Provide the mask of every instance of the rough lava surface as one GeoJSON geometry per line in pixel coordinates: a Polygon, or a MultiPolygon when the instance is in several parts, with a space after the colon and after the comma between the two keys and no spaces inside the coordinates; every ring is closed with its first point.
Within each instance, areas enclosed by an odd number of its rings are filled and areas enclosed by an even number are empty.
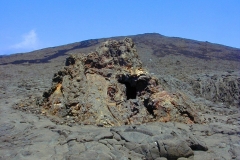
{"type": "MultiPolygon", "coordinates": [[[[230,72],[224,76],[221,72],[202,76],[198,73],[195,77],[190,77],[194,71],[188,70],[186,81],[180,77],[185,73],[180,66],[192,69],[192,64],[199,63],[193,59],[182,56],[176,55],[179,61],[177,70],[170,62],[175,62],[174,56],[160,58],[162,63],[155,63],[160,60],[150,53],[143,56],[143,48],[138,54],[134,44],[130,38],[118,41],[112,39],[102,43],[95,51],[88,54],[73,54],[66,59],[64,67],[58,72],[63,59],[53,59],[48,63],[27,63],[21,64],[1,63],[0,68],[1,77],[0,86],[0,159],[62,159],[66,160],[85,159],[117,159],[143,159],[168,160],[239,159],[239,108],[234,105],[238,103],[239,90],[235,88],[239,84],[236,80],[235,72],[230,72]],[[153,65],[148,72],[145,65],[153,65]],[[211,101],[213,96],[216,104],[211,101]],[[149,58],[153,64],[148,64],[149,58]],[[174,79],[172,73],[177,73],[174,79]],[[53,74],[52,85],[50,79],[53,74]],[[153,70],[157,75],[153,76],[153,70]],[[192,81],[188,85],[187,80],[192,81]],[[219,104],[218,101],[225,101],[219,104]],[[15,106],[14,110],[11,106],[15,106]]],[[[224,64],[229,63],[222,60],[224,64]]]]}
{"type": "Polygon", "coordinates": [[[141,124],[149,122],[162,122],[175,121],[185,123],[201,123],[197,109],[189,101],[185,101],[181,94],[171,93],[164,90],[159,83],[158,79],[149,74],[148,71],[143,68],[133,41],[129,37],[121,41],[111,40],[105,42],[100,45],[95,52],[92,52],[84,56],[81,54],[72,55],[66,59],[66,66],[61,70],[54,74],[52,81],[52,88],[43,94],[43,99],[38,103],[42,108],[42,113],[56,116],[62,118],[67,117],[68,120],[79,123],[104,126],[108,127],[132,124],[141,124]]]}

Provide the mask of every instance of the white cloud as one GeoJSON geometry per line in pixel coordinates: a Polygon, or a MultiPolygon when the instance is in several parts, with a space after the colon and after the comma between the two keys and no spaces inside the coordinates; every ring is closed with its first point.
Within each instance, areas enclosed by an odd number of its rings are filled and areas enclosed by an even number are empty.
{"type": "Polygon", "coordinates": [[[23,40],[20,42],[16,44],[11,46],[11,48],[18,49],[36,49],[38,45],[38,40],[37,35],[35,31],[36,30],[32,30],[22,36],[23,40]]]}

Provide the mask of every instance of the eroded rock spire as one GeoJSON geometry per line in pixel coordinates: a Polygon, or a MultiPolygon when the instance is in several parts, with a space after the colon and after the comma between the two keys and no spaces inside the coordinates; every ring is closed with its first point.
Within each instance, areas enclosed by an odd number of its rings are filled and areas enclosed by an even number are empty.
{"type": "Polygon", "coordinates": [[[74,122],[86,124],[95,124],[108,127],[113,126],[117,126],[129,124],[139,124],[156,121],[164,122],[175,121],[186,123],[200,123],[199,115],[191,105],[185,102],[181,94],[173,94],[169,93],[163,89],[156,78],[151,75],[143,68],[134,43],[129,37],[121,41],[109,40],[103,43],[95,51],[86,55],[80,54],[72,55],[66,59],[66,66],[55,74],[52,81],[52,88],[43,94],[42,102],[39,104],[42,108],[42,113],[72,120],[74,122]]]}

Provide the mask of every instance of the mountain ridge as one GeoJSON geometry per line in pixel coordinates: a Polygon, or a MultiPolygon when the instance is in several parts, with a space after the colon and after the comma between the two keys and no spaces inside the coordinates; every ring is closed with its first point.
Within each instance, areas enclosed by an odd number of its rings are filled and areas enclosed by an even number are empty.
{"type": "Polygon", "coordinates": [[[9,63],[16,64],[20,64],[28,62],[29,63],[46,63],[50,60],[59,57],[57,56],[62,56],[66,55],[70,53],[77,53],[79,49],[87,48],[88,47],[92,47],[96,48],[95,46],[108,39],[117,39],[115,40],[121,39],[124,37],[128,37],[132,38],[136,45],[141,44],[149,45],[153,50],[153,54],[154,54],[160,57],[170,54],[177,54],[179,53],[191,57],[198,56],[199,58],[208,59],[212,57],[215,58],[225,59],[233,61],[240,61],[240,49],[219,44],[212,43],[205,41],[206,42],[177,37],[169,37],[156,33],[146,33],[144,34],[133,35],[127,36],[121,36],[105,38],[95,39],[91,39],[58,46],[45,48],[25,53],[20,53],[4,56],[0,56],[0,65],[9,64],[9,63]],[[213,55],[205,54],[209,52],[213,55]],[[44,54],[37,58],[35,57],[41,55],[39,54],[44,54]],[[214,53],[218,55],[216,57],[214,53]],[[224,54],[225,56],[220,55],[224,54]]]}

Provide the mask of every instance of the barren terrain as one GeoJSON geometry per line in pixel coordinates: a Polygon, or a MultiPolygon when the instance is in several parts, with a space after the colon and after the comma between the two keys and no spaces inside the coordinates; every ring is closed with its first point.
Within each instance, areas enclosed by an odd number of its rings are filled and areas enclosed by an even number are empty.
{"type": "Polygon", "coordinates": [[[157,34],[142,34],[131,37],[136,46],[139,57],[147,71],[159,80],[160,84],[166,91],[186,96],[186,101],[193,101],[192,105],[203,119],[202,123],[187,124],[176,122],[152,122],[139,125],[131,125],[106,128],[101,126],[80,124],[72,125],[67,124],[60,118],[56,124],[56,119],[39,114],[34,110],[29,109],[32,104],[25,106],[20,110],[14,109],[19,102],[26,99],[34,99],[40,97],[51,87],[53,75],[65,66],[65,60],[69,54],[88,53],[94,50],[108,39],[121,39],[125,37],[117,37],[84,41],[62,46],[44,49],[28,53],[0,57],[0,159],[122,159],[203,159],[240,159],[240,116],[239,111],[240,61],[240,49],[205,42],[201,42],[179,38],[167,37],[157,34]],[[160,149],[165,147],[164,151],[160,149]]]}

